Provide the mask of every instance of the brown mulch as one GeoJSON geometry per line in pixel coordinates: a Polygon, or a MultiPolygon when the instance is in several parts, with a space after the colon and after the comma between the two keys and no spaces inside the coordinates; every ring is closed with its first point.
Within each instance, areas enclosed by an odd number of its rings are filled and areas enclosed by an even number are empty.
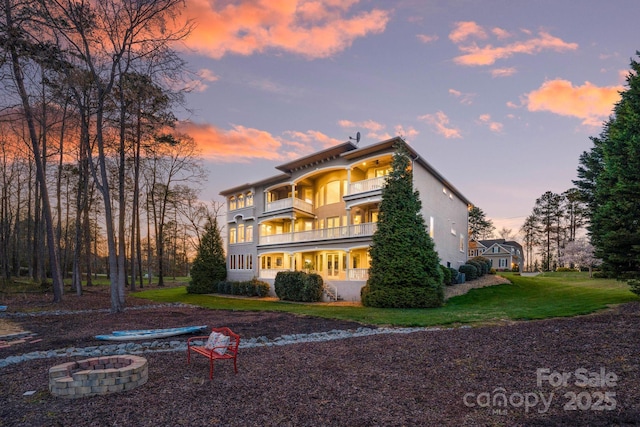
{"type": "MultiPolygon", "coordinates": [[[[208,361],[198,356],[187,366],[184,353],[144,353],[149,362],[149,383],[128,392],[73,400],[52,397],[47,388],[47,369],[67,359],[40,359],[0,368],[0,426],[330,426],[477,426],[494,425],[561,426],[588,425],[593,426],[640,425],[640,369],[637,358],[640,347],[640,303],[629,303],[597,314],[581,317],[399,334],[386,334],[323,342],[242,349],[238,362],[239,372],[235,375],[230,362],[217,362],[213,381],[208,380],[208,361]],[[550,373],[571,374],[566,385],[537,384],[537,369],[549,369],[550,373]],[[591,386],[581,387],[577,375],[586,372],[592,379],[591,386]],[[604,385],[598,378],[603,369],[610,381],[604,385]],[[540,393],[550,402],[547,410],[539,398],[540,393]],[[505,407],[498,398],[502,392],[508,399],[505,407]],[[35,391],[34,395],[24,396],[25,391],[35,391]],[[609,401],[603,401],[604,393],[609,393],[609,401]],[[528,399],[529,407],[525,408],[522,399],[528,399]]],[[[92,337],[116,329],[181,326],[191,324],[226,325],[237,331],[244,338],[356,328],[360,324],[279,313],[218,311],[172,306],[168,307],[128,311],[118,314],[96,313],[9,318],[25,330],[33,331],[44,341],[0,349],[0,359],[40,349],[105,344],[92,337]]],[[[49,306],[44,296],[41,301],[0,301],[14,311],[31,309],[52,310],[108,308],[108,295],[97,291],[78,297],[67,295],[61,306],[49,306]]],[[[127,306],[148,305],[148,301],[127,298],[127,306]]]]}

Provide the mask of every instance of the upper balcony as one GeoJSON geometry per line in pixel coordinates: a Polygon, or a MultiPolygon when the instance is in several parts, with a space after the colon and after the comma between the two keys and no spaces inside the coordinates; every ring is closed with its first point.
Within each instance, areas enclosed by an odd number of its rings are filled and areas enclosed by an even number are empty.
{"type": "Polygon", "coordinates": [[[267,202],[265,208],[265,212],[272,212],[281,210],[294,208],[308,213],[313,213],[314,208],[313,204],[307,201],[294,197],[290,197],[288,198],[267,202]]]}
{"type": "Polygon", "coordinates": [[[384,185],[386,177],[384,176],[352,182],[349,185],[349,195],[352,195],[374,191],[380,191],[384,185]]]}

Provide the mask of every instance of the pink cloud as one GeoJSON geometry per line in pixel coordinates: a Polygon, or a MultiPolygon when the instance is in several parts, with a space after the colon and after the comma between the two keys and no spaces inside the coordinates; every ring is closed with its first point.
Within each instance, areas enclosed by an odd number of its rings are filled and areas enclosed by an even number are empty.
{"type": "Polygon", "coordinates": [[[416,36],[420,42],[427,44],[438,40],[440,38],[436,35],[432,35],[418,34],[416,36]]]}
{"type": "MultiPolygon", "coordinates": [[[[517,54],[527,54],[532,55],[548,50],[558,52],[570,51],[578,48],[578,43],[569,43],[544,31],[540,31],[537,36],[533,36],[527,31],[522,31],[528,39],[517,41],[503,45],[495,45],[490,43],[478,44],[478,40],[487,40],[487,32],[480,26],[474,22],[463,22],[448,36],[458,47],[462,54],[454,58],[454,62],[460,65],[473,66],[484,66],[494,64],[497,60],[508,58],[517,54]]],[[[491,32],[495,35],[498,41],[507,38],[510,34],[505,30],[495,27],[491,32]]]]}
{"type": "Polygon", "coordinates": [[[582,124],[588,126],[601,126],[603,121],[610,115],[615,103],[621,98],[619,92],[623,90],[623,86],[598,87],[589,82],[585,82],[582,86],[573,86],[570,81],[559,79],[544,82],[540,88],[527,94],[525,102],[529,111],[545,111],[564,116],[576,117],[582,120],[582,124]]]}
{"type": "Polygon", "coordinates": [[[187,0],[187,17],[195,21],[196,27],[185,41],[187,48],[214,58],[220,58],[227,54],[249,55],[273,49],[301,55],[311,59],[331,56],[349,47],[355,39],[383,32],[390,17],[388,11],[377,9],[360,12],[354,15],[348,14],[350,8],[360,0],[338,1],[334,0],[320,1],[291,0],[287,1],[253,0],[244,0],[219,4],[206,0],[187,0]]]}
{"type": "Polygon", "coordinates": [[[493,78],[500,77],[507,77],[512,75],[516,73],[517,69],[514,67],[509,67],[507,68],[499,68],[491,70],[491,74],[493,78]]]}
{"type": "Polygon", "coordinates": [[[460,130],[456,128],[448,127],[449,123],[449,119],[443,111],[439,111],[434,114],[428,114],[418,117],[418,120],[424,121],[432,127],[435,132],[443,136],[448,139],[458,138],[462,138],[460,130]]]}
{"type": "Polygon", "coordinates": [[[448,93],[459,99],[461,104],[466,105],[471,105],[473,102],[474,97],[475,99],[476,94],[470,93],[464,93],[460,91],[453,89],[449,89],[448,93]]]}

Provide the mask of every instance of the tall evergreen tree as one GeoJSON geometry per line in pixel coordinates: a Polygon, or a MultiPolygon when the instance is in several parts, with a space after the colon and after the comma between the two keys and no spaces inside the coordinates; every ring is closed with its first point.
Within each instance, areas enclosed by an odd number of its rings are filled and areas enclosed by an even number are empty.
{"type": "Polygon", "coordinates": [[[595,255],[603,260],[602,268],[616,278],[629,280],[634,292],[640,293],[640,222],[637,217],[640,210],[640,63],[631,59],[631,71],[627,77],[628,88],[621,93],[621,99],[615,106],[613,115],[604,126],[604,130],[598,139],[594,139],[594,146],[589,154],[585,153],[580,160],[581,165],[578,171],[581,178],[579,188],[591,190],[590,208],[591,212],[589,230],[592,242],[596,249],[595,255]]]}
{"type": "Polygon", "coordinates": [[[495,230],[492,220],[487,219],[485,213],[478,206],[473,206],[469,211],[469,238],[475,240],[490,238],[495,230]]]}
{"type": "Polygon", "coordinates": [[[398,143],[395,147],[392,169],[382,190],[382,199],[379,211],[379,219],[370,249],[371,261],[368,280],[361,292],[362,302],[364,306],[407,308],[422,307],[436,307],[443,304],[443,275],[441,270],[439,257],[435,250],[434,244],[428,233],[421,211],[421,203],[418,192],[413,190],[413,172],[411,168],[409,151],[404,143],[398,143]]]}
{"type": "Polygon", "coordinates": [[[543,270],[548,271],[553,268],[553,255],[552,246],[557,246],[557,256],[560,255],[561,236],[562,229],[561,225],[562,211],[561,200],[562,202],[562,196],[547,190],[541,197],[537,199],[533,210],[533,214],[536,218],[537,222],[541,225],[541,250],[543,257],[542,266],[543,270]]]}
{"type": "Polygon", "coordinates": [[[216,291],[217,283],[226,279],[227,272],[226,267],[226,260],[224,252],[222,240],[216,217],[213,217],[208,220],[198,248],[198,252],[191,269],[191,279],[187,289],[187,293],[212,293],[216,291]]]}

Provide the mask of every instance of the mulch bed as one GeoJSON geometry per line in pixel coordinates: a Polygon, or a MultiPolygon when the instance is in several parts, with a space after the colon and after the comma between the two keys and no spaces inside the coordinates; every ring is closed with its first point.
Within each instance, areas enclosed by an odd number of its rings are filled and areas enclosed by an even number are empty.
{"type": "MultiPolygon", "coordinates": [[[[149,383],[128,392],[73,400],[53,397],[47,390],[47,368],[67,361],[63,358],[35,360],[0,368],[0,426],[26,425],[33,426],[183,426],[248,426],[315,426],[324,425],[369,426],[434,425],[454,426],[503,425],[551,426],[588,425],[593,426],[640,425],[640,368],[637,361],[640,344],[640,303],[630,303],[593,315],[571,318],[399,334],[376,335],[335,341],[242,349],[238,360],[239,374],[234,374],[231,362],[218,362],[212,382],[208,378],[208,361],[198,356],[187,366],[185,353],[144,353],[149,363],[149,383]],[[537,383],[538,369],[548,369],[552,379],[537,383]],[[571,375],[564,385],[552,382],[562,375],[571,375]],[[581,374],[591,379],[591,386],[581,387],[581,374]],[[608,382],[598,380],[604,369],[608,382]],[[550,404],[543,406],[541,394],[550,404]],[[501,393],[508,399],[502,406],[501,393]],[[30,396],[22,395],[27,391],[36,391],[30,396]]],[[[201,324],[232,327],[244,338],[356,328],[360,324],[279,313],[257,313],[207,310],[174,306],[170,307],[127,311],[119,314],[99,313],[10,318],[24,329],[37,333],[42,342],[0,348],[0,358],[42,349],[105,344],[92,337],[116,329],[133,329],[201,324]]],[[[79,297],[68,295],[60,306],[48,306],[46,300],[4,301],[13,310],[32,308],[51,310],[108,308],[108,295],[98,291],[79,297]]],[[[127,306],[148,305],[149,301],[127,298],[127,306]]]]}

